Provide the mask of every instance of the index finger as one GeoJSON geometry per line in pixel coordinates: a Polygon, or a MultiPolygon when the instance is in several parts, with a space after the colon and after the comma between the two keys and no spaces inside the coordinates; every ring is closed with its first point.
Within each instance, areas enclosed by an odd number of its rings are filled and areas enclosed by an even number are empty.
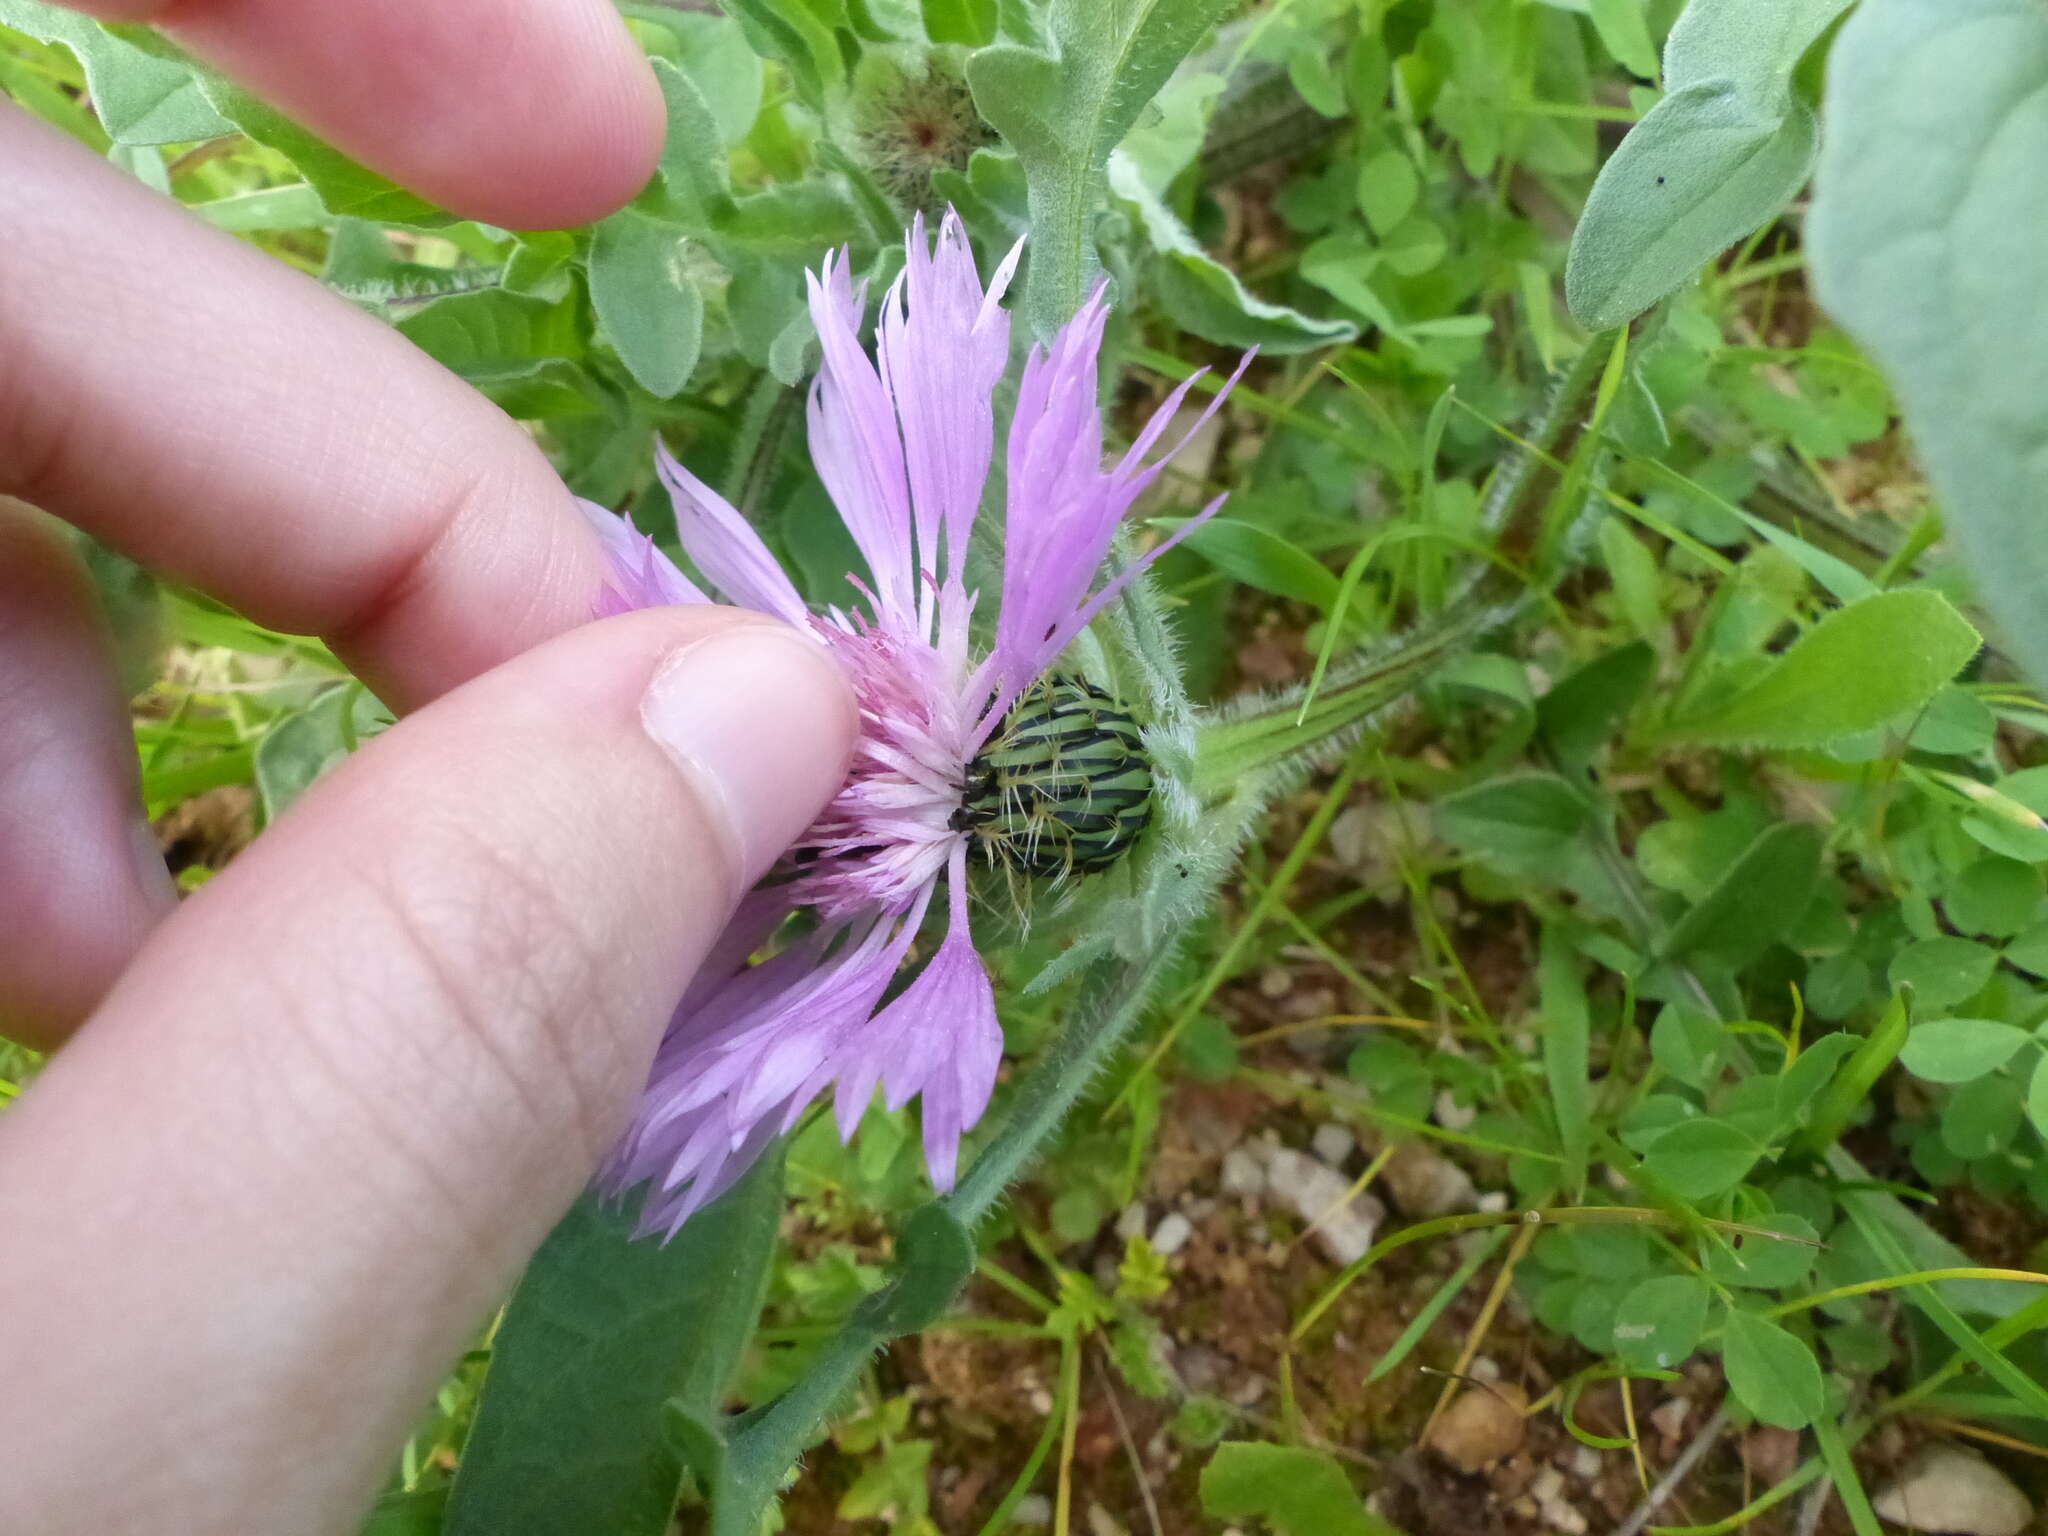
{"type": "Polygon", "coordinates": [[[172,38],[357,159],[446,208],[508,228],[567,227],[600,218],[628,202],[651,177],[661,145],[664,115],[659,86],[610,0],[177,0],[60,0],[104,20],[153,23],[172,38]]]}
{"type": "Polygon", "coordinates": [[[504,414],[401,337],[283,264],[208,227],[41,124],[0,101],[0,162],[8,188],[7,235],[0,243],[0,487],[67,519],[143,563],[218,596],[270,628],[323,635],[388,703],[407,709],[591,616],[604,571],[602,557],[571,496],[533,441],[504,414]]]}

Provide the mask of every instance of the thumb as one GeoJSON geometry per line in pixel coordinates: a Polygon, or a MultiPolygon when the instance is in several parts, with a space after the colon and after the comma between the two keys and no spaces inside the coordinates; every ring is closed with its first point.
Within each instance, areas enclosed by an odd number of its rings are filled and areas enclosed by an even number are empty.
{"type": "Polygon", "coordinates": [[[856,722],[838,668],[803,636],[755,616],[701,606],[635,613],[565,635],[444,696],[348,761],[156,932],[95,1016],[0,1122],[0,1284],[11,1318],[0,1338],[0,1433],[12,1471],[0,1484],[0,1530],[291,1532],[349,1529],[427,1393],[621,1128],[669,1012],[739,896],[806,825],[843,777],[856,722]]]}

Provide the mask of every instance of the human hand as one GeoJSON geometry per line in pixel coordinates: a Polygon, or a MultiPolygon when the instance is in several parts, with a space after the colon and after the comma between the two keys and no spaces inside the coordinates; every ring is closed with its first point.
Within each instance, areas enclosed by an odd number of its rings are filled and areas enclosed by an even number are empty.
{"type": "MultiPolygon", "coordinates": [[[[0,499],[0,1029],[62,1050],[0,1123],[0,1447],[0,1531],[345,1531],[441,1371],[584,1180],[629,1106],[669,1011],[737,896],[811,817],[842,776],[854,718],[842,681],[821,654],[759,617],[706,608],[647,611],[579,629],[604,579],[603,559],[572,501],[524,432],[384,328],[0,104],[0,485],[277,628],[318,633],[407,718],[326,780],[217,879],[176,910],[137,811],[132,747],[83,575],[40,515],[0,499]]],[[[224,0],[180,6],[175,34],[362,157],[455,208],[509,224],[587,220],[636,191],[659,141],[658,99],[603,0],[530,0],[525,4],[224,0]],[[449,80],[512,111],[456,110],[426,89],[449,80]]]]}

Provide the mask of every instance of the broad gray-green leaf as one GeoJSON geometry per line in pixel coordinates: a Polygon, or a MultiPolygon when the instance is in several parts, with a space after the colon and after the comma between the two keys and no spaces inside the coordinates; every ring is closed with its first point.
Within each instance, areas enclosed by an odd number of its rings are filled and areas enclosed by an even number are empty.
{"type": "Polygon", "coordinates": [[[202,96],[191,67],[144,51],[72,11],[35,0],[0,0],[0,24],[70,49],[85,72],[88,96],[103,128],[118,143],[144,145],[213,139],[235,130],[202,96]]]}
{"type": "Polygon", "coordinates": [[[785,62],[805,99],[817,107],[845,81],[845,63],[836,30],[805,0],[726,0],[725,9],[741,23],[758,54],[785,62]]]}
{"type": "Polygon", "coordinates": [[[1664,58],[1665,84],[1668,91],[1721,75],[1747,81],[1788,80],[1804,53],[1854,0],[1697,0],[1687,6],[1667,36],[1664,58]]]}
{"type": "Polygon", "coordinates": [[[1111,157],[1108,169],[1109,187],[1135,217],[1157,255],[1156,296],[1171,317],[1185,329],[1219,345],[1260,348],[1278,355],[1340,344],[1357,337],[1357,327],[1345,321],[1314,319],[1286,306],[1269,303],[1251,294],[1231,270],[1207,254],[1173,212],[1147,185],[1135,164],[1120,153],[1111,157]]]}
{"type": "Polygon", "coordinates": [[[1906,421],[1942,502],[1945,521],[1972,567],[1985,601],[2037,683],[2048,678],[2048,540],[2042,537],[2040,505],[2048,469],[2040,449],[2048,430],[2048,313],[2037,300],[2048,273],[2048,250],[2037,237],[2048,212],[2048,12],[2032,0],[1867,0],[1835,40],[1827,87],[1828,136],[1808,235],[1820,300],[1875,356],[1897,391],[1906,421]]]}
{"type": "Polygon", "coordinates": [[[446,1536],[550,1536],[563,1532],[603,1532],[607,1536],[660,1536],[668,1527],[684,1469],[664,1430],[664,1407],[674,1398],[688,1411],[712,1417],[758,1314],[781,1211],[781,1157],[765,1157],[735,1189],[692,1219],[686,1232],[670,1243],[633,1239],[631,1216],[586,1194],[544,1243],[515,1293],[498,1332],[477,1418],[463,1453],[445,1525],[446,1536]]]}
{"type": "Polygon", "coordinates": [[[1079,307],[1097,265],[1090,225],[1099,205],[1107,162],[1144,107],[1217,19],[1231,8],[1230,0],[1052,0],[1045,19],[1046,47],[1004,42],[979,50],[968,62],[968,79],[981,114],[1016,151],[1027,173],[1033,229],[1024,305],[1031,326],[1041,338],[1048,336],[1079,307]]]}
{"type": "Polygon", "coordinates": [[[383,223],[435,228],[452,222],[450,216],[430,203],[353,160],[224,77],[203,74],[200,88],[208,103],[252,139],[282,153],[319,193],[329,213],[383,223]]]}
{"type": "Polygon", "coordinates": [[[663,28],[674,41],[673,48],[652,54],[666,65],[688,76],[696,84],[716,123],[720,139],[729,146],[745,138],[759,114],[763,96],[763,65],[748,43],[741,26],[730,17],[683,10],[667,4],[624,2],[619,8],[631,16],[663,28]]]}
{"type": "Polygon", "coordinates": [[[664,98],[668,126],[659,167],[669,213],[697,228],[707,228],[729,213],[732,204],[726,148],[711,108],[692,76],[663,58],[649,61],[664,98]]]}
{"type": "Polygon", "coordinates": [[[1566,299],[1575,318],[1592,331],[1625,324],[1690,279],[1708,261],[1772,217],[1796,194],[1812,167],[1818,135],[1812,110],[1788,95],[1780,102],[1760,101],[1736,82],[1722,77],[1669,93],[1630,133],[1601,171],[1575,231],[1567,264],[1566,299]]]}
{"type": "Polygon", "coordinates": [[[1706,263],[1773,217],[1795,195],[1812,168],[1817,142],[1815,115],[1792,87],[1799,59],[1851,0],[1695,0],[1672,28],[1664,55],[1665,94],[1603,166],[1574,235],[1567,270],[1566,301],[1579,321],[1595,331],[1624,324],[1687,281],[1706,263]]]}
{"type": "Polygon", "coordinates": [[[1774,662],[1760,678],[1728,700],[1668,723],[1667,739],[1733,746],[1807,748],[1879,726],[1903,713],[1922,707],[1969,662],[1982,642],[1976,630],[1939,594],[1921,589],[1878,593],[1830,613],[1774,662]]]}
{"type": "Polygon", "coordinates": [[[439,299],[399,322],[397,330],[484,392],[510,414],[527,420],[592,409],[591,384],[579,365],[586,347],[574,307],[492,289],[439,299]]]}
{"type": "Polygon", "coordinates": [[[703,309],[697,290],[681,270],[686,237],[679,229],[628,208],[604,220],[594,229],[587,271],[592,302],[605,335],[638,384],[657,398],[669,398],[680,392],[694,370],[701,345],[703,309]]]}

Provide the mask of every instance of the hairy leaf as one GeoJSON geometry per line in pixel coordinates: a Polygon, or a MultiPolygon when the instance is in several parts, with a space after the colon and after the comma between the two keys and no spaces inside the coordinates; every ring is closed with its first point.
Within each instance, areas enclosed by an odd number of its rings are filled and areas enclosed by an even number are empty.
{"type": "Polygon", "coordinates": [[[667,1243],[633,1239],[631,1216],[586,1194],[538,1251],[510,1304],[497,1337],[482,1399],[449,1504],[447,1536],[510,1536],[577,1531],[656,1536],[668,1528],[683,1469],[664,1423],[672,1398],[683,1412],[712,1415],[758,1314],[782,1207],[782,1161],[778,1152],[763,1159],[733,1190],[693,1219],[685,1236],[667,1243]]]}
{"type": "Polygon", "coordinates": [[[143,145],[214,139],[233,132],[235,126],[212,107],[201,93],[194,70],[184,63],[147,52],[72,11],[37,0],[0,0],[0,24],[70,49],[84,71],[91,105],[107,135],[117,143],[143,145]]]}
{"type": "Polygon", "coordinates": [[[702,301],[681,267],[686,238],[680,229],[628,208],[602,221],[593,232],[588,268],[591,298],[604,334],[641,387],[660,399],[679,394],[695,367],[702,338],[702,301]]]}
{"type": "Polygon", "coordinates": [[[967,74],[979,110],[1018,154],[1027,176],[1033,231],[1024,305],[1030,324],[1041,338],[1049,336],[1082,302],[1097,265],[1090,224],[1099,205],[1109,157],[1172,72],[1230,5],[1228,0],[1053,0],[1045,20],[1048,42],[1044,47],[1005,42],[982,49],[971,57],[967,74]]]}
{"type": "Polygon", "coordinates": [[[2041,360],[2048,355],[2048,315],[2035,300],[2048,271],[2048,253],[2035,237],[2048,213],[2048,13],[2031,0],[1868,0],[1846,24],[1833,50],[1828,79],[1828,135],[1808,237],[1821,301],[1870,349],[1897,389],[1903,412],[1942,502],[1945,522],[1972,566],[1985,600],[2036,681],[2048,678],[2048,541],[2040,537],[2041,443],[2048,424],[2041,360]]]}
{"type": "Polygon", "coordinates": [[[1817,747],[1852,733],[1873,729],[1904,713],[1921,708],[1968,663],[1982,642],[1976,630],[1939,594],[1924,590],[1882,592],[1831,612],[1736,696],[1669,721],[1664,731],[1670,740],[1734,746],[1794,748],[1817,747]]]}
{"type": "Polygon", "coordinates": [[[1818,137],[1815,115],[1794,89],[1794,71],[1801,57],[1850,0],[1696,0],[1675,24],[1665,47],[1665,95],[1633,130],[1603,167],[1575,231],[1567,267],[1566,302],[1581,323],[1596,331],[1623,325],[1689,279],[1703,265],[1774,216],[1796,193],[1812,168],[1818,137]]]}

